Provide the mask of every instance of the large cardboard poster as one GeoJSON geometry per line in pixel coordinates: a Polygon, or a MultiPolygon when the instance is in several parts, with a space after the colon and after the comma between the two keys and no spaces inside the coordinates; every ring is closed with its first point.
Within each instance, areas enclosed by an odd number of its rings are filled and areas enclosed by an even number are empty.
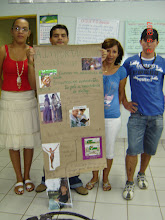
{"type": "Polygon", "coordinates": [[[58,177],[69,177],[94,170],[106,168],[105,143],[104,107],[102,73],[101,50],[101,44],[94,44],[92,45],[46,46],[35,46],[35,66],[37,89],[39,108],[39,112],[41,132],[42,146],[44,154],[44,163],[46,178],[47,179],[58,177]]]}

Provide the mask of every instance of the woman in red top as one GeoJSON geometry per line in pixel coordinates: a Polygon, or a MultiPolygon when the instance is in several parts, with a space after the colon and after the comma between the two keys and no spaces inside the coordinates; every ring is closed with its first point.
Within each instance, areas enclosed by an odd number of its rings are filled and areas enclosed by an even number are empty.
{"type": "Polygon", "coordinates": [[[3,81],[1,76],[0,79],[1,92],[0,109],[0,147],[5,147],[9,150],[10,156],[16,175],[17,182],[14,190],[16,194],[23,194],[24,190],[23,183],[25,184],[25,187],[28,192],[33,191],[35,186],[30,179],[30,169],[32,161],[33,154],[33,150],[34,146],[40,146],[41,144],[39,126],[38,116],[37,103],[35,96],[35,92],[36,86],[34,70],[33,48],[30,48],[26,43],[27,38],[30,34],[29,23],[25,18],[17,18],[14,22],[12,26],[11,33],[13,38],[13,42],[11,44],[2,46],[0,49],[0,76],[3,72],[3,81]],[[20,151],[21,146],[23,148],[24,162],[24,174],[23,176],[21,170],[20,151]]]}

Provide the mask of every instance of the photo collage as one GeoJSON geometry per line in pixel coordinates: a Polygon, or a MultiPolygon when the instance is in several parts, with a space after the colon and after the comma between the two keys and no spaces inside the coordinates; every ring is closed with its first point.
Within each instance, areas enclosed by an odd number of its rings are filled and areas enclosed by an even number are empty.
{"type": "MultiPolygon", "coordinates": [[[[59,91],[55,91],[52,93],[44,93],[38,95],[40,114],[41,122],[42,124],[63,123],[62,110],[62,104],[61,95],[59,91]]],[[[81,106],[74,106],[70,109],[68,111],[69,122],[68,127],[72,128],[83,127],[90,127],[90,109],[86,104],[81,106]]],[[[82,148],[83,160],[89,159],[93,159],[97,158],[102,157],[102,146],[101,142],[102,142],[101,138],[95,137],[88,137],[93,141],[89,144],[83,137],[82,142],[82,148]]],[[[60,143],[47,143],[42,145],[43,151],[49,155],[49,170],[52,171],[56,169],[56,167],[60,166],[60,143]]],[[[44,90],[44,89],[52,86],[53,80],[55,80],[55,76],[57,75],[57,69],[51,69],[49,70],[39,70],[38,74],[39,76],[39,87],[44,90]]],[[[82,58],[81,61],[82,66],[82,70],[94,70],[101,69],[102,65],[100,57],[95,57],[93,58],[82,58]]]]}

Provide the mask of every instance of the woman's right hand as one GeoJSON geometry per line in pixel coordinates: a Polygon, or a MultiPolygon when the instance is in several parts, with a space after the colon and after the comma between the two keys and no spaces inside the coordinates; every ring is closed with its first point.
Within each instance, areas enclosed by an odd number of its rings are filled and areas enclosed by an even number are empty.
{"type": "Polygon", "coordinates": [[[101,49],[102,55],[102,62],[106,59],[107,55],[107,50],[103,49],[101,49]]]}
{"type": "Polygon", "coordinates": [[[28,63],[34,63],[34,56],[35,52],[33,48],[28,48],[30,49],[27,49],[26,53],[28,61],[28,63]]]}

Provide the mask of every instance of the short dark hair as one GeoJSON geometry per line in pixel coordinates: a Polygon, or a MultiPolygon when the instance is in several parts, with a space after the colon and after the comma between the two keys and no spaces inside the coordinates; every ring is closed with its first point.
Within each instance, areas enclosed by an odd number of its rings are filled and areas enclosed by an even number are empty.
{"type": "Polygon", "coordinates": [[[147,35],[150,36],[154,41],[156,39],[158,42],[158,36],[159,38],[157,30],[152,28],[147,28],[145,29],[144,29],[141,35],[141,41],[143,38],[144,40],[147,35]],[[150,33],[152,34],[147,34],[150,33]]]}
{"type": "Polygon", "coordinates": [[[28,20],[26,18],[22,17],[20,17],[16,18],[13,22],[12,27],[12,30],[14,26],[16,21],[20,19],[26,20],[25,21],[28,23],[29,27],[30,30],[30,24],[28,20]]]}
{"type": "Polygon", "coordinates": [[[124,54],[124,51],[120,43],[120,42],[115,39],[111,38],[108,38],[107,40],[106,38],[102,44],[102,48],[105,49],[110,48],[116,45],[118,47],[118,51],[119,55],[116,60],[114,64],[117,65],[121,63],[122,58],[124,54]]]}
{"type": "Polygon", "coordinates": [[[52,38],[53,32],[54,30],[59,29],[64,29],[66,32],[68,38],[69,34],[68,30],[66,26],[61,24],[56,24],[58,25],[53,26],[50,31],[50,38],[52,38]]]}

